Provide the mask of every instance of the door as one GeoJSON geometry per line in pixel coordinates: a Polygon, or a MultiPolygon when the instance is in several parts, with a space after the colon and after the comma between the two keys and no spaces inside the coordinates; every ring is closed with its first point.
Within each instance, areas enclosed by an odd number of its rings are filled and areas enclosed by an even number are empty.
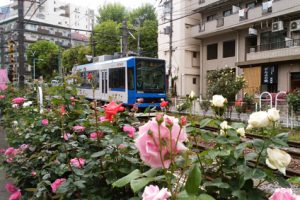
{"type": "Polygon", "coordinates": [[[244,92],[251,94],[260,93],[261,81],[261,67],[259,66],[257,67],[243,68],[244,76],[245,79],[247,83],[246,84],[246,88],[245,86],[244,92]]]}
{"type": "Polygon", "coordinates": [[[108,88],[107,82],[108,78],[107,80],[107,70],[101,70],[101,92],[105,94],[107,94],[107,86],[108,88]]]}

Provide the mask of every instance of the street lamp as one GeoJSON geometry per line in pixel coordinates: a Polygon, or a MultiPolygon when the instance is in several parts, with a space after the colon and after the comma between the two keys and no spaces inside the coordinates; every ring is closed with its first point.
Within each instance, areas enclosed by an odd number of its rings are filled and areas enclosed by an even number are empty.
{"type": "Polygon", "coordinates": [[[33,80],[35,80],[36,71],[35,70],[35,64],[36,60],[39,61],[37,60],[43,61],[43,59],[33,58],[33,80]]]}

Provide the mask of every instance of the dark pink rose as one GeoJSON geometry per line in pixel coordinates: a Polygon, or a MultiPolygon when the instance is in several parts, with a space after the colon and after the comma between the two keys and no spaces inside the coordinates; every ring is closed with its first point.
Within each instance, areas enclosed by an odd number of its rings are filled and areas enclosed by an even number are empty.
{"type": "Polygon", "coordinates": [[[62,179],[57,179],[51,184],[52,192],[55,193],[58,188],[59,188],[61,184],[65,182],[67,180],[64,178],[60,178],[62,179]]]}

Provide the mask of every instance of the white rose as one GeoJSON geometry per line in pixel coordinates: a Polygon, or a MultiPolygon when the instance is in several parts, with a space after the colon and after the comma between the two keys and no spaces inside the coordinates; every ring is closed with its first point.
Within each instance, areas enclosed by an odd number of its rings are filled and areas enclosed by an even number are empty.
{"type": "Polygon", "coordinates": [[[291,156],[287,153],[286,152],[276,148],[275,149],[267,148],[268,157],[266,160],[266,164],[272,169],[278,169],[282,174],[286,175],[286,168],[289,164],[291,161],[291,156]]]}
{"type": "Polygon", "coordinates": [[[18,108],[18,104],[12,104],[12,108],[18,108]]]}
{"type": "Polygon", "coordinates": [[[254,128],[260,128],[267,127],[270,123],[270,121],[268,117],[268,113],[265,111],[258,111],[260,112],[255,112],[250,115],[248,122],[249,125],[254,128]]]}
{"type": "Polygon", "coordinates": [[[222,128],[220,131],[220,135],[222,136],[226,135],[226,133],[222,128]]]}
{"type": "Polygon", "coordinates": [[[190,99],[193,99],[195,96],[195,92],[192,90],[189,96],[190,99]]]}
{"type": "Polygon", "coordinates": [[[268,110],[268,114],[269,120],[274,122],[279,120],[280,119],[279,110],[275,109],[277,108],[273,108],[268,110]]]}
{"type": "Polygon", "coordinates": [[[32,101],[28,101],[23,103],[23,108],[24,108],[28,107],[32,105],[32,101]]]}
{"type": "Polygon", "coordinates": [[[220,125],[221,129],[226,130],[226,129],[230,129],[232,127],[230,126],[229,126],[227,121],[223,121],[220,125]]]}
{"type": "Polygon", "coordinates": [[[212,101],[211,99],[212,106],[217,107],[224,107],[224,103],[227,102],[226,98],[225,98],[221,95],[215,95],[212,97],[212,101]]]}
{"type": "Polygon", "coordinates": [[[244,137],[245,135],[245,129],[243,128],[239,128],[238,127],[237,132],[241,137],[244,137]]]}

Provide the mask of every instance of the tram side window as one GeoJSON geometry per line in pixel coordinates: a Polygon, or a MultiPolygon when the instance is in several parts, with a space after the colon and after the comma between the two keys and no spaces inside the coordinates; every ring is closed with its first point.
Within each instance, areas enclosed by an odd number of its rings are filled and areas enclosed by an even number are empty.
{"type": "Polygon", "coordinates": [[[129,68],[127,72],[128,74],[128,90],[134,90],[134,76],[133,72],[134,74],[133,68],[129,68]]]}
{"type": "Polygon", "coordinates": [[[118,89],[125,90],[125,68],[123,67],[121,68],[115,68],[109,69],[109,88],[112,89],[118,89]]]}
{"type": "Polygon", "coordinates": [[[95,89],[99,88],[99,71],[84,71],[86,72],[81,72],[81,80],[82,80],[81,84],[81,88],[85,88],[87,89],[92,88],[91,82],[87,79],[89,73],[92,73],[93,77],[92,82],[95,88],[95,89]]]}

